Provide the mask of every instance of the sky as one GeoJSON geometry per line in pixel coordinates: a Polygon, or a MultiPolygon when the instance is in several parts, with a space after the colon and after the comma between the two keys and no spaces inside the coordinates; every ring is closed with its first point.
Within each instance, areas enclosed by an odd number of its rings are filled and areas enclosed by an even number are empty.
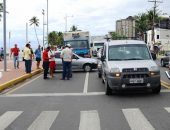
{"type": "MultiPolygon", "coordinates": [[[[145,13],[148,10],[153,9],[153,3],[146,0],[59,0],[48,0],[48,28],[49,32],[54,31],[59,31],[63,32],[66,31],[66,15],[67,17],[67,30],[70,30],[70,27],[73,25],[77,26],[78,29],[85,31],[89,31],[91,36],[97,36],[104,35],[111,31],[115,31],[115,26],[116,20],[128,18],[126,17],[131,16],[137,15],[141,13],[145,13]]],[[[35,15],[39,20],[39,26],[37,29],[38,38],[41,44],[43,40],[43,20],[42,9],[46,10],[45,11],[44,20],[45,18],[44,32],[46,36],[47,32],[47,24],[46,26],[47,20],[47,0],[6,0],[6,6],[8,13],[6,14],[7,40],[7,48],[13,47],[14,44],[17,43],[21,49],[24,47],[26,42],[26,23],[28,23],[28,41],[30,41],[34,49],[38,44],[35,36],[34,27],[30,25],[29,20],[35,15]],[[9,31],[11,35],[9,36],[9,31]]],[[[159,9],[160,13],[166,13],[170,16],[170,0],[163,0],[163,3],[159,3],[157,9],[159,9]]],[[[3,20],[1,17],[0,26],[0,47],[3,47],[3,20]]],[[[1,4],[4,0],[0,0],[1,4]]]]}

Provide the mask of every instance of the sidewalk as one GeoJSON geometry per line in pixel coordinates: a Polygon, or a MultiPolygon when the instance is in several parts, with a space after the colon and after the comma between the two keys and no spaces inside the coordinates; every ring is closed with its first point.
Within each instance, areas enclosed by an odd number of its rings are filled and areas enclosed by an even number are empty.
{"type": "MultiPolygon", "coordinates": [[[[4,70],[4,61],[0,61],[0,87],[3,83],[4,84],[12,80],[14,80],[25,75],[26,75],[25,70],[25,63],[24,61],[20,61],[19,64],[19,69],[14,69],[13,60],[11,59],[10,61],[7,57],[7,70],[6,72],[2,71],[4,70]]],[[[36,61],[33,61],[32,64],[32,72],[36,71],[36,61]]],[[[42,65],[41,63],[40,68],[42,65]]]]}

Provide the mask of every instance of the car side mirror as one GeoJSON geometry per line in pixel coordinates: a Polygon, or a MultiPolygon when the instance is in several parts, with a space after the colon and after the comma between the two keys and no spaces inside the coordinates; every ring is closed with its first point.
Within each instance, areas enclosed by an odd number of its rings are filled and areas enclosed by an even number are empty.
{"type": "Polygon", "coordinates": [[[166,54],[165,52],[165,56],[168,56],[167,52],[166,54]]]}
{"type": "Polygon", "coordinates": [[[101,61],[104,62],[105,60],[105,56],[102,55],[101,57],[101,61]]]}

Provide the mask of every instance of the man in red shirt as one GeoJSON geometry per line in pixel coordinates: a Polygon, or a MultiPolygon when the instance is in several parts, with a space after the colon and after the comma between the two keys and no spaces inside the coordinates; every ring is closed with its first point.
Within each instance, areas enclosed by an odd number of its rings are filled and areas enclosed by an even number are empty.
{"type": "Polygon", "coordinates": [[[49,58],[48,53],[50,49],[50,47],[48,47],[44,50],[43,55],[43,63],[44,75],[44,79],[49,79],[47,76],[49,68],[49,62],[50,56],[49,58]]]}
{"type": "Polygon", "coordinates": [[[17,48],[17,44],[14,44],[14,48],[11,48],[11,52],[10,57],[13,55],[14,66],[15,70],[17,68],[19,68],[19,51],[20,51],[18,47],[17,48]]]}

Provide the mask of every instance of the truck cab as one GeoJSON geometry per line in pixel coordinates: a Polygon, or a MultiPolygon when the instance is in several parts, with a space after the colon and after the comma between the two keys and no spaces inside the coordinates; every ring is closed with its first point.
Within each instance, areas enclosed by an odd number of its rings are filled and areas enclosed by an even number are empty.
{"type": "Polygon", "coordinates": [[[105,43],[101,59],[101,69],[99,77],[103,77],[102,78],[103,83],[105,83],[105,90],[106,95],[111,95],[113,90],[122,90],[141,89],[151,89],[153,93],[159,93],[161,88],[160,76],[160,72],[159,68],[155,62],[154,61],[148,48],[144,42],[143,41],[131,40],[114,40],[116,41],[105,42],[105,43]]]}

